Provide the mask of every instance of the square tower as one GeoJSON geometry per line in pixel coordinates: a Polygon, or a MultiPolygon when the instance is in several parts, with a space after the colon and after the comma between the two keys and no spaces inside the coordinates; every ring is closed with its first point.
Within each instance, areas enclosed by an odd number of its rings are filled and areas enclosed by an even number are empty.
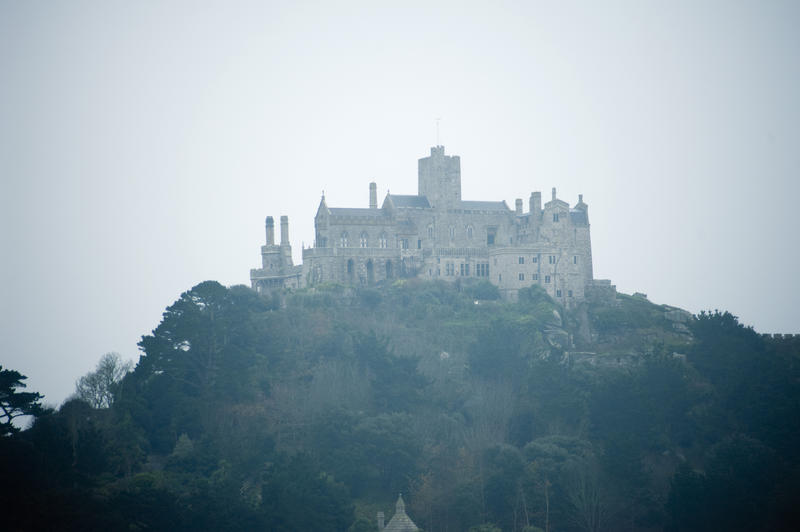
{"type": "Polygon", "coordinates": [[[456,208],[461,202],[460,156],[445,156],[443,146],[431,147],[431,156],[418,160],[418,195],[426,196],[431,206],[438,209],[456,208]]]}

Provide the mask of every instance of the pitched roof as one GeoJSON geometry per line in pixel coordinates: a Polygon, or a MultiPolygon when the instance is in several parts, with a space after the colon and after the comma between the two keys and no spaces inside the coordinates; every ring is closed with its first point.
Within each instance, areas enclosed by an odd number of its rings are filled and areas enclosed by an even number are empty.
{"type": "Polygon", "coordinates": [[[394,515],[382,532],[416,532],[420,530],[407,515],[405,512],[405,505],[401,494],[396,503],[396,511],[394,515]]]}
{"type": "Polygon", "coordinates": [[[461,207],[466,210],[497,210],[508,211],[509,209],[505,201],[461,201],[461,207]]]}
{"type": "Polygon", "coordinates": [[[426,196],[416,195],[393,195],[389,194],[386,199],[391,199],[393,205],[398,208],[430,208],[430,204],[426,196]]]}
{"type": "Polygon", "coordinates": [[[328,210],[332,216],[383,216],[384,212],[380,209],[372,208],[329,208],[328,210]]]}

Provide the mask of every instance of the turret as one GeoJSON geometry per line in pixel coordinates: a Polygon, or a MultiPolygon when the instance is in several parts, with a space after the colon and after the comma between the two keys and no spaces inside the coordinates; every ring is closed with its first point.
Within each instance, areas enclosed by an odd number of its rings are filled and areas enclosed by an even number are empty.
{"type": "Polygon", "coordinates": [[[375,182],[371,182],[369,185],[369,208],[373,209],[377,209],[377,187],[375,182]]]}
{"type": "Polygon", "coordinates": [[[267,216],[265,221],[266,235],[266,246],[274,246],[274,220],[272,216],[267,216]]]}
{"type": "Polygon", "coordinates": [[[289,245],[288,219],[288,216],[283,215],[280,219],[281,225],[281,240],[280,244],[283,246],[289,245]]]}

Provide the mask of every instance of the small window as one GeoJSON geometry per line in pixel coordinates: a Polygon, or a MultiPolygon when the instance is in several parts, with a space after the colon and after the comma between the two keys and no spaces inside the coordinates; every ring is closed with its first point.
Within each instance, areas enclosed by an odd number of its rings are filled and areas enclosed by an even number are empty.
{"type": "Polygon", "coordinates": [[[550,255],[549,258],[549,264],[555,264],[556,262],[556,256],[552,255],[550,255]]]}
{"type": "Polygon", "coordinates": [[[379,247],[382,248],[387,248],[387,237],[385,233],[382,233],[379,237],[379,247]]]}
{"type": "Polygon", "coordinates": [[[409,245],[407,237],[406,239],[401,239],[401,248],[404,249],[408,249],[409,245]]]}
{"type": "Polygon", "coordinates": [[[519,273],[519,279],[520,281],[524,281],[524,273],[519,273]]]}
{"type": "Polygon", "coordinates": [[[520,264],[524,264],[524,258],[525,257],[521,256],[519,257],[518,258],[518,263],[520,264]]]}
{"type": "Polygon", "coordinates": [[[545,278],[545,283],[550,283],[550,278],[552,278],[548,275],[546,275],[545,278]]]}
{"type": "Polygon", "coordinates": [[[420,239],[418,239],[418,244],[417,249],[421,249],[422,245],[422,240],[420,239]]]}
{"type": "Polygon", "coordinates": [[[487,245],[494,245],[495,239],[495,235],[491,233],[487,235],[487,245]]]}
{"type": "Polygon", "coordinates": [[[573,297],[573,292],[572,290],[568,290],[568,297],[573,297]]]}
{"type": "Polygon", "coordinates": [[[573,256],[573,264],[577,264],[578,258],[577,256],[573,256]]]}
{"type": "Polygon", "coordinates": [[[533,256],[532,258],[532,262],[534,263],[538,263],[538,256],[533,256]]]}
{"type": "Polygon", "coordinates": [[[473,237],[473,227],[471,226],[467,226],[466,234],[468,239],[472,239],[473,237]]]}
{"type": "Polygon", "coordinates": [[[368,237],[366,233],[362,233],[360,237],[359,243],[361,248],[366,248],[368,245],[368,237]]]}
{"type": "Polygon", "coordinates": [[[463,276],[465,275],[465,265],[466,264],[462,263],[460,265],[460,275],[463,276]]]}
{"type": "Polygon", "coordinates": [[[561,291],[559,288],[556,292],[556,296],[559,297],[561,297],[561,291]]]}
{"type": "Polygon", "coordinates": [[[343,232],[340,241],[341,247],[348,247],[348,242],[349,236],[347,232],[343,232]]]}
{"type": "Polygon", "coordinates": [[[429,239],[433,239],[434,235],[434,229],[432,225],[429,225],[427,229],[428,237],[429,239]]]}
{"type": "Polygon", "coordinates": [[[533,275],[532,273],[532,280],[537,281],[538,281],[539,277],[538,273],[534,273],[533,275]]]}
{"type": "Polygon", "coordinates": [[[455,238],[455,227],[451,226],[449,229],[449,235],[451,240],[455,238]]]}
{"type": "Polygon", "coordinates": [[[556,213],[553,213],[553,222],[559,222],[559,215],[556,211],[556,213]]]}
{"type": "Polygon", "coordinates": [[[468,276],[470,275],[470,265],[471,264],[467,263],[465,265],[465,275],[468,276]]]}

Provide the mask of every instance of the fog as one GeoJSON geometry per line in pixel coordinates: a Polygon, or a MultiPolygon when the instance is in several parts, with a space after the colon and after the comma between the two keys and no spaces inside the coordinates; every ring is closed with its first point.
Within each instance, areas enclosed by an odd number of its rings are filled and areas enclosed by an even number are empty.
{"type": "Polygon", "coordinates": [[[330,207],[367,207],[369,181],[378,182],[378,195],[417,193],[416,164],[438,140],[449,154],[461,155],[463,199],[513,200],[556,187],[559,197],[574,205],[580,192],[590,207],[595,277],[611,279],[620,292],[646,292],[650,300],[691,310],[724,308],[762,332],[800,332],[796,202],[800,161],[800,4],[793,2],[606,2],[408,3],[389,8],[370,2],[1,2],[0,9],[0,156],[3,279],[0,365],[28,374],[28,389],[46,394],[46,403],[59,404],[107,351],[138,359],[137,340],[156,326],[165,307],[196,283],[212,278],[228,285],[249,283],[249,269],[259,266],[265,216],[288,215],[295,262],[313,239],[313,218],[323,189],[330,207]]]}

